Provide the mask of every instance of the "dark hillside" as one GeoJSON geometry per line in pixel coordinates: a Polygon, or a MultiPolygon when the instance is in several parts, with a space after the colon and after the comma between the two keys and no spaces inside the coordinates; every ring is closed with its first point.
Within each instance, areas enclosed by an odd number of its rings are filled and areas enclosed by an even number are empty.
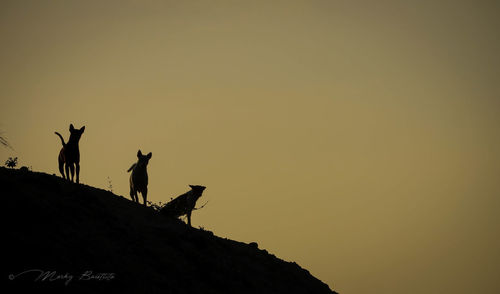
{"type": "Polygon", "coordinates": [[[252,244],[248,244],[220,238],[207,231],[190,228],[181,221],[169,219],[157,213],[151,208],[145,208],[110,192],[84,185],[70,183],[58,177],[42,173],[0,168],[0,185],[2,189],[5,233],[3,241],[7,248],[3,250],[2,267],[3,283],[12,291],[2,293],[36,293],[40,290],[63,291],[70,293],[296,293],[335,293],[326,285],[295,264],[283,261],[252,244]]]}

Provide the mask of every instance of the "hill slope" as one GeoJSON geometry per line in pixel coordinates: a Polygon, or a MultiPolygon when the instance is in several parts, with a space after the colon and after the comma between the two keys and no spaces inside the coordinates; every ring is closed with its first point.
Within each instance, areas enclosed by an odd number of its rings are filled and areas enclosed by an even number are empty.
{"type": "Polygon", "coordinates": [[[54,290],[58,292],[66,290],[76,293],[102,293],[111,291],[120,293],[335,293],[326,285],[295,264],[283,261],[253,245],[220,238],[207,231],[190,228],[181,221],[166,218],[150,208],[145,208],[110,192],[84,185],[73,184],[58,177],[42,173],[0,168],[0,185],[3,191],[6,234],[3,242],[8,246],[4,253],[2,274],[8,286],[17,293],[23,291],[54,290]]]}

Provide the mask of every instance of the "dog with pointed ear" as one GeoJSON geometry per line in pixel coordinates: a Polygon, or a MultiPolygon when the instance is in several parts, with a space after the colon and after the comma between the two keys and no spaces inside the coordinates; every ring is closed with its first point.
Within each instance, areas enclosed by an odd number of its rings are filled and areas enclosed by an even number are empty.
{"type": "Polygon", "coordinates": [[[58,159],[59,170],[63,178],[70,180],[70,171],[71,173],[71,179],[72,183],[74,180],[75,168],[76,170],[76,183],[79,183],[80,162],[80,158],[79,143],[81,137],[85,130],[85,126],[79,129],[74,128],[73,124],[70,124],[69,130],[71,134],[67,143],[64,142],[62,135],[57,132],[54,133],[59,136],[61,140],[62,144],[62,148],[60,151],[58,159]],[[66,177],[64,172],[64,171],[66,172],[66,177]]]}
{"type": "Polygon", "coordinates": [[[160,213],[169,217],[177,218],[181,216],[186,215],[188,225],[191,226],[191,215],[193,210],[195,210],[196,201],[201,197],[203,192],[206,188],[205,186],[197,185],[189,185],[191,190],[177,197],[166,204],[160,209],[160,213]]]}
{"type": "Polygon", "coordinates": [[[138,193],[141,193],[144,201],[144,206],[147,206],[148,180],[147,166],[152,156],[151,152],[146,155],[142,154],[140,149],[137,154],[138,161],[131,166],[127,171],[128,172],[132,171],[130,178],[130,195],[133,201],[139,203],[138,197],[138,193]]]}

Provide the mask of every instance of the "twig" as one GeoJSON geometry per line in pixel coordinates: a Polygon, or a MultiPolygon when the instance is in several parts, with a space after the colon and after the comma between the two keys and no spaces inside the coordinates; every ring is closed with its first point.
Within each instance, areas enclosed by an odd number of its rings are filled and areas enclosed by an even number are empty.
{"type": "Polygon", "coordinates": [[[205,204],[198,208],[193,208],[193,210],[198,210],[204,208],[202,207],[206,207],[205,206],[208,202],[208,200],[205,204]]]}
{"type": "Polygon", "coordinates": [[[8,142],[2,135],[1,137],[2,132],[0,132],[0,144],[4,146],[5,147],[10,148],[8,149],[14,150],[10,144],[8,142]]]}

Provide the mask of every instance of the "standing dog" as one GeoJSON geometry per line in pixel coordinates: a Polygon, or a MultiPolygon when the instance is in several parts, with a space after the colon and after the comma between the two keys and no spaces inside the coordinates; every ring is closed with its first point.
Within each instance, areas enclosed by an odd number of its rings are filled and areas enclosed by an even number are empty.
{"type": "Polygon", "coordinates": [[[191,213],[195,208],[196,202],[201,196],[206,187],[198,185],[188,185],[193,189],[177,197],[166,204],[160,211],[163,214],[172,217],[179,217],[183,215],[187,215],[188,225],[191,226],[191,213]]]}
{"type": "Polygon", "coordinates": [[[74,182],[75,165],[76,167],[76,183],[79,183],[80,162],[79,141],[85,129],[85,125],[80,129],[75,129],[71,123],[70,125],[70,137],[67,143],[65,143],[63,137],[57,132],[54,133],[59,136],[61,140],[63,146],[59,154],[58,160],[59,166],[59,170],[63,178],[70,179],[69,175],[69,171],[71,171],[71,181],[74,182]],[[66,178],[65,176],[64,169],[66,172],[66,178]]]}
{"type": "Polygon", "coordinates": [[[137,192],[141,192],[144,202],[144,206],[148,205],[147,204],[147,196],[148,188],[147,190],[148,181],[147,166],[152,156],[151,152],[146,155],[142,155],[142,152],[139,150],[137,154],[138,159],[137,163],[135,163],[126,171],[128,172],[132,171],[130,178],[130,195],[133,201],[139,203],[137,192]]]}

